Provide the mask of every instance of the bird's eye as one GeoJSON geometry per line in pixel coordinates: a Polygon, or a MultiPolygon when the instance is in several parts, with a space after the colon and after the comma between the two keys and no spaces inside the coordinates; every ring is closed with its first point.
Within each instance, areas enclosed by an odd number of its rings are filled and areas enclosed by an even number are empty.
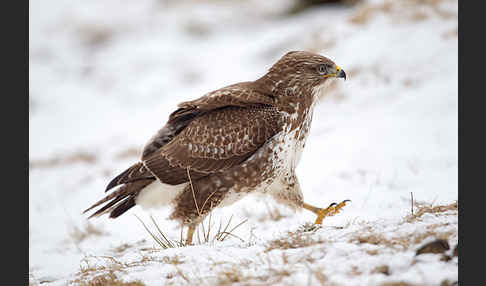
{"type": "Polygon", "coordinates": [[[321,74],[326,74],[327,72],[327,66],[325,65],[319,65],[318,68],[318,72],[321,74]]]}

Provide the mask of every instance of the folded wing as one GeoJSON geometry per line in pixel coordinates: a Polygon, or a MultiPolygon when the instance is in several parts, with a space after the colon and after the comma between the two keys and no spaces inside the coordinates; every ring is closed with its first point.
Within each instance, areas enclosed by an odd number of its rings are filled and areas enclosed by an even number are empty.
{"type": "Polygon", "coordinates": [[[144,164],[153,174],[163,182],[169,184],[178,184],[188,181],[187,171],[190,171],[191,179],[196,179],[217,172],[221,172],[241,163],[254,153],[269,139],[281,130],[280,114],[275,107],[267,105],[252,105],[247,107],[229,106],[215,109],[198,116],[191,121],[183,130],[164,146],[144,158],[144,164]]]}

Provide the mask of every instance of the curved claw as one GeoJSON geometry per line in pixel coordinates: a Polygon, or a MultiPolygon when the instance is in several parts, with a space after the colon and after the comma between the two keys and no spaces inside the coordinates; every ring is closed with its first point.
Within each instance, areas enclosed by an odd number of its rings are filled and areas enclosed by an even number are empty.
{"type": "Polygon", "coordinates": [[[340,209],[346,205],[346,203],[352,201],[350,200],[345,200],[338,204],[334,203],[331,203],[329,207],[325,209],[322,209],[318,210],[316,219],[315,224],[322,224],[323,219],[327,216],[332,216],[340,212],[340,209]]]}
{"type": "Polygon", "coordinates": [[[339,209],[345,206],[347,202],[351,202],[351,200],[344,200],[335,207],[337,212],[338,210],[339,212],[339,209]]]}

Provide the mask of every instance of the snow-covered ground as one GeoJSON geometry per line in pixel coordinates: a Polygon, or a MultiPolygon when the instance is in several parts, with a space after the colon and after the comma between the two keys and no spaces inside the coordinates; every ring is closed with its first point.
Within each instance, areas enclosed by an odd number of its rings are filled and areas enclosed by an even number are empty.
{"type": "MultiPolygon", "coordinates": [[[[445,238],[450,244],[449,256],[457,243],[457,207],[449,207],[458,199],[458,94],[457,1],[439,0],[362,1],[354,6],[328,5],[288,15],[294,1],[200,1],[122,0],[48,1],[30,0],[30,69],[29,280],[31,284],[54,285],[79,284],[109,272],[124,282],[139,280],[147,285],[225,285],[233,283],[244,285],[386,285],[439,285],[445,281],[458,281],[457,256],[446,262],[440,254],[414,255],[420,246],[437,238],[445,238]],[[314,215],[305,211],[295,213],[265,197],[249,196],[231,206],[213,212],[213,232],[232,216],[232,226],[249,219],[224,241],[202,242],[194,246],[162,250],[152,239],[134,214],[152,228],[148,213],[136,207],[115,221],[104,217],[88,222],[82,211],[102,196],[109,179],[136,161],[144,144],[164,123],[179,102],[196,98],[209,91],[237,82],[258,79],[279,57],[291,50],[309,50],[328,56],[346,71],[349,80],[336,82],[315,112],[310,136],[297,171],[306,202],[323,206],[346,199],[352,200],[339,215],[325,219],[321,228],[310,230],[303,227],[314,221],[314,215]],[[415,212],[428,206],[450,206],[442,210],[429,212],[415,218],[411,217],[411,193],[415,201],[415,212]]],[[[168,218],[168,208],[151,212],[170,239],[179,240],[181,230],[168,218]]]]}

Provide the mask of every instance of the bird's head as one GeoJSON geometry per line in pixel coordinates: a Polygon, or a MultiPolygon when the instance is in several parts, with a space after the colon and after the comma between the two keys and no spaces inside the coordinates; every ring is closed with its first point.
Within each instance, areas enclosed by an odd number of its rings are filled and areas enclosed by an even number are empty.
{"type": "Polygon", "coordinates": [[[286,54],[274,64],[263,78],[267,84],[272,86],[273,93],[277,94],[280,97],[284,97],[288,99],[292,97],[305,97],[313,102],[322,96],[327,84],[334,79],[338,78],[342,78],[346,79],[346,72],[328,58],[315,53],[300,51],[293,51],[286,54]]]}

